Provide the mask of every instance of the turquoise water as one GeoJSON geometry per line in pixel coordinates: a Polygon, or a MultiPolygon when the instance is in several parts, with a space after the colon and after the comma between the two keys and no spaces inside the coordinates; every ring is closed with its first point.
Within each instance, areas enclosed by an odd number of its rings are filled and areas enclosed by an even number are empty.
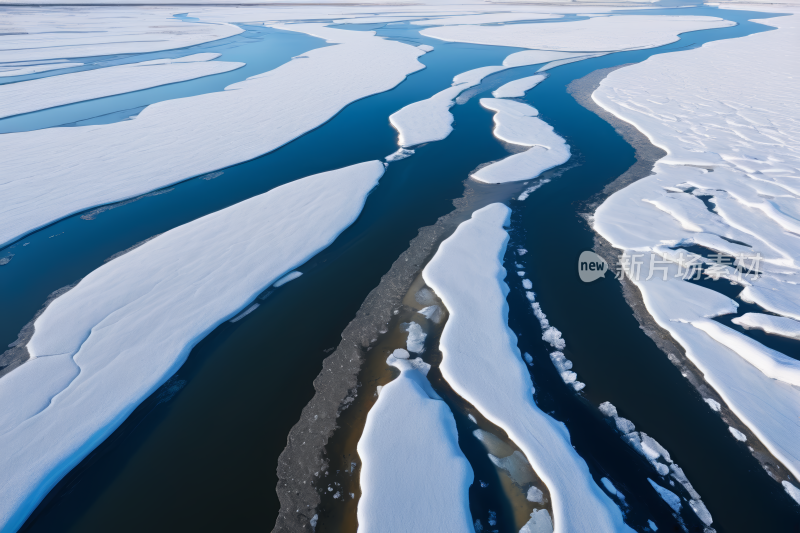
{"type": "MultiPolygon", "coordinates": [[[[255,312],[236,324],[225,323],[195,347],[185,366],[51,493],[23,529],[30,531],[252,530],[272,528],[277,512],[275,466],[289,430],[314,392],[311,385],[329,348],[337,345],[343,328],[418,230],[452,209],[451,200],[461,196],[466,175],[480,164],[508,155],[492,135],[492,114],[478,105],[477,99],[502,81],[531,74],[535,67],[505,72],[486,80],[472,100],[453,109],[455,130],[446,140],[421,147],[413,157],[390,165],[357,222],[302,269],[304,276],[274,292],[255,312]]],[[[548,259],[525,262],[545,312],[568,340],[568,354],[586,387],[585,400],[568,392],[550,363],[518,281],[510,280],[511,327],[521,336],[521,348],[536,357],[534,380],[540,405],[568,425],[574,443],[596,477],[609,476],[631,501],[631,523],[642,524],[649,517],[667,529],[676,524],[645,480],[654,471],[609,428],[592,406],[608,399],[638,426],[664,445],[687,474],[714,517],[717,531],[791,531],[799,515],[778,485],[773,482],[638,327],[614,282],[580,283],[573,270],[576,256],[591,246],[592,234],[577,215],[580,204],[633,163],[633,151],[606,123],[576,104],[564,90],[565,84],[596,69],[644,59],[650,55],[765,30],[745,21],[752,13],[701,8],[682,12],[720,16],[741,22],[738,27],[685,34],[679,42],[657,49],[619,53],[559,67],[526,98],[572,147],[573,157],[565,173],[521,203],[513,202],[513,241],[548,259]]],[[[498,64],[517,49],[445,43],[422,38],[405,24],[380,28],[380,34],[418,44],[431,43],[437,50],[420,58],[427,66],[393,90],[356,102],[323,126],[266,156],[226,169],[220,177],[185,181],[165,194],[150,197],[101,213],[92,221],[73,216],[33,234],[5,252],[16,256],[0,270],[0,289],[5,299],[0,311],[0,341],[10,343],[49,294],[94,270],[109,256],[148,237],[303,176],[385,156],[396,150],[396,134],[386,118],[397,109],[449,86],[454,75],[479,66],[498,64]]],[[[266,31],[248,54],[270,53],[264,71],[321,44],[318,39],[288,32],[266,31]]],[[[498,511],[498,529],[510,532],[509,510],[472,487],[472,514],[483,519],[488,509],[498,511]]],[[[128,108],[129,100],[116,97],[87,103],[72,121],[128,108]],[[114,99],[115,103],[101,109],[90,105],[114,99]]],[[[461,441],[476,470],[476,478],[487,480],[486,460],[464,432],[461,441]]],[[[174,84],[168,97],[187,96],[174,84]]],[[[186,89],[207,92],[209,86],[199,84],[186,89]]],[[[210,42],[203,51],[216,51],[210,42]]]]}

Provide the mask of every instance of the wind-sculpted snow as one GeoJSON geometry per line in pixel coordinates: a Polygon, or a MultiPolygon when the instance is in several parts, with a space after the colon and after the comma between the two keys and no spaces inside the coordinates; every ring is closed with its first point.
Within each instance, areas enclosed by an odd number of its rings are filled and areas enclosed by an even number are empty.
{"type": "MultiPolygon", "coordinates": [[[[668,153],[654,168],[655,173],[610,196],[595,213],[594,228],[616,247],[632,254],[653,251],[669,265],[667,282],[659,272],[651,280],[634,279],[652,316],[686,348],[686,353],[737,416],[795,476],[800,476],[800,395],[797,360],[770,349],[743,334],[708,319],[722,314],[737,313],[737,304],[721,294],[680,279],[687,271],[679,272],[681,246],[700,245],[716,252],[706,263],[706,271],[744,287],[739,297],[785,317],[800,319],[800,189],[796,184],[800,176],[800,101],[800,66],[793,51],[800,31],[800,14],[761,22],[779,29],[736,39],[712,42],[696,49],[654,56],[643,62],[611,72],[592,96],[599,105],[634,125],[668,153]],[[730,255],[745,273],[735,271],[730,255]]],[[[774,318],[776,331],[793,323],[774,318]]],[[[746,315],[736,322],[748,326],[753,315],[746,315]]],[[[751,322],[766,329],[773,319],[751,322]]]]}
{"type": "Polygon", "coordinates": [[[18,528],[50,489],[125,420],[135,407],[156,390],[182,365],[194,345],[220,324],[238,314],[264,289],[332,243],[359,216],[366,198],[384,172],[384,165],[377,160],[300,179],[171,230],[92,271],[74,288],[55,300],[35,322],[35,332],[28,346],[32,359],[0,379],[0,404],[15,407],[0,412],[0,471],[4,472],[0,484],[0,529],[12,531],[18,528]]]}
{"type": "Polygon", "coordinates": [[[698,30],[730,26],[735,24],[715,17],[689,16],[618,15],[577,21],[489,26],[468,25],[427,28],[419,32],[425,36],[447,41],[559,51],[603,52],[656,47],[677,41],[680,33],[698,30]]]}
{"type": "Polygon", "coordinates": [[[506,298],[508,287],[503,280],[507,274],[501,263],[509,238],[504,226],[509,224],[510,210],[502,204],[492,204],[472,214],[472,218],[459,226],[453,235],[442,243],[434,257],[423,271],[423,278],[442,300],[450,314],[440,341],[442,356],[440,369],[444,378],[460,396],[473,405],[490,421],[503,429],[522,451],[550,491],[556,532],[586,531],[631,531],[623,522],[621,512],[604,492],[595,484],[585,463],[572,447],[566,427],[542,412],[534,402],[531,378],[516,345],[516,338],[507,325],[508,308],[506,298]]]}
{"type": "Polygon", "coordinates": [[[374,37],[373,32],[350,31],[327,28],[320,24],[297,24],[281,27],[288,30],[310,33],[340,44],[316,49],[275,69],[227,87],[225,91],[156,103],[143,110],[135,119],[107,125],[48,129],[0,136],[0,245],[59,219],[92,207],[129,198],[256,157],[279,147],[327,121],[352,101],[393,88],[404,80],[406,75],[424,67],[416,58],[425,53],[413,46],[374,37]]]}
{"type": "Polygon", "coordinates": [[[237,35],[245,31],[235,25],[223,22],[200,24],[179,20],[172,15],[176,10],[129,7],[108,8],[72,7],[68,9],[19,8],[3,10],[2,31],[0,35],[0,56],[4,62],[12,62],[150,52],[182,48],[237,35]]]}
{"type": "Polygon", "coordinates": [[[369,412],[357,449],[363,463],[360,478],[362,494],[358,504],[359,532],[399,532],[418,531],[461,532],[472,531],[472,520],[469,505],[468,490],[474,479],[472,469],[459,447],[455,421],[449,408],[433,390],[426,377],[429,366],[420,359],[408,360],[409,355],[406,351],[399,358],[391,354],[386,362],[402,371],[400,375],[382,388],[377,401],[369,412]]]}
{"type": "Polygon", "coordinates": [[[427,99],[415,102],[404,107],[389,117],[391,124],[399,133],[398,144],[402,147],[409,147],[446,138],[452,131],[453,116],[450,111],[455,99],[460,93],[469,88],[478,85],[484,77],[505,69],[505,66],[486,66],[467,71],[454,77],[453,86],[439,92],[427,99]]]}
{"type": "Polygon", "coordinates": [[[494,135],[505,142],[532,147],[524,152],[512,155],[504,159],[481,168],[470,176],[476,180],[488,183],[501,183],[531,179],[536,177],[546,170],[565,163],[570,157],[570,149],[562,137],[556,134],[551,126],[537,117],[538,111],[532,107],[518,101],[483,98],[480,102],[483,107],[495,111],[494,123],[495,123],[494,135]]]}
{"type": "Polygon", "coordinates": [[[496,98],[506,98],[523,97],[527,91],[533,88],[546,78],[546,75],[540,74],[518,79],[505,84],[493,92],[492,95],[496,98]]]}
{"type": "Polygon", "coordinates": [[[14,83],[0,86],[0,118],[83,101],[164,85],[230,71],[242,67],[245,63],[233,62],[210,61],[221,54],[197,54],[173,60],[163,59],[108,67],[14,83]]]}

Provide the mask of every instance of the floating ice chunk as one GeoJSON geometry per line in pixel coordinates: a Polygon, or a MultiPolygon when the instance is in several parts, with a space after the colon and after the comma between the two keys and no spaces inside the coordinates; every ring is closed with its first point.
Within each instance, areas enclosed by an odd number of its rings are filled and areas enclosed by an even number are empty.
{"type": "Polygon", "coordinates": [[[523,277],[525,276],[525,272],[523,271],[518,271],[517,274],[519,277],[523,277]]]}
{"type": "Polygon", "coordinates": [[[541,179],[526,189],[518,196],[517,201],[525,201],[529,196],[532,193],[542,186],[550,182],[550,179],[541,179]]]}
{"type": "Polygon", "coordinates": [[[251,313],[256,309],[258,308],[260,304],[256,303],[249,307],[232,319],[230,321],[231,323],[235,323],[239,321],[251,313]]]}
{"type": "Polygon", "coordinates": [[[489,510],[488,513],[488,517],[487,521],[489,525],[490,526],[495,526],[497,522],[496,519],[496,512],[489,510]]]}
{"type": "Polygon", "coordinates": [[[693,487],[686,476],[682,469],[676,464],[672,463],[670,466],[670,470],[673,478],[681,484],[687,491],[692,499],[697,500],[701,500],[700,496],[693,487]]]}
{"type": "Polygon", "coordinates": [[[523,279],[522,281],[523,287],[527,290],[531,290],[532,288],[532,282],[528,279],[523,279]]]}
{"type": "Polygon", "coordinates": [[[648,520],[648,525],[653,532],[658,531],[658,527],[656,525],[652,520],[648,520]]]}
{"type": "Polygon", "coordinates": [[[400,148],[395,152],[386,157],[385,161],[389,162],[393,162],[401,160],[411,156],[416,152],[410,149],[400,148]]]}
{"type": "Polygon", "coordinates": [[[407,344],[407,350],[416,353],[420,353],[424,351],[424,343],[427,336],[423,331],[421,326],[414,321],[403,326],[404,331],[408,331],[407,344]]]}
{"type": "Polygon", "coordinates": [[[318,514],[316,514],[310,519],[309,524],[312,528],[313,529],[315,529],[316,526],[318,521],[318,514]]]}
{"type": "Polygon", "coordinates": [[[612,482],[606,477],[601,478],[601,482],[606,489],[609,493],[615,496],[622,501],[626,500],[625,499],[624,495],[616,489],[612,482]]]}
{"type": "Polygon", "coordinates": [[[732,435],[738,440],[744,443],[747,439],[746,435],[740,431],[735,428],[729,426],[729,430],[732,435]]]}
{"type": "Polygon", "coordinates": [[[379,396],[382,389],[383,389],[383,385],[378,385],[376,388],[376,396],[379,396]]]}
{"type": "Polygon", "coordinates": [[[551,326],[545,330],[542,339],[558,350],[563,350],[566,344],[564,339],[561,338],[562,335],[560,331],[554,327],[551,326]]]}
{"type": "Polygon", "coordinates": [[[437,324],[441,321],[442,317],[442,313],[441,308],[437,305],[433,305],[424,308],[418,312],[430,320],[437,324]]]}
{"type": "Polygon", "coordinates": [[[713,399],[709,398],[704,398],[704,400],[710,407],[713,411],[719,412],[721,407],[720,403],[713,399]]]}
{"type": "Polygon", "coordinates": [[[425,52],[430,52],[434,50],[434,47],[430,45],[422,44],[423,45],[419,45],[416,47],[425,52]]]}
{"type": "Polygon", "coordinates": [[[656,491],[659,495],[676,513],[680,511],[681,506],[681,502],[679,497],[674,493],[656,483],[648,478],[647,480],[656,491]]]}
{"type": "Polygon", "coordinates": [[[505,457],[500,458],[489,453],[489,457],[492,463],[497,467],[507,472],[517,485],[524,486],[533,482],[536,478],[534,473],[530,465],[524,455],[519,450],[515,450],[512,454],[505,457]]]}
{"type": "Polygon", "coordinates": [[[475,424],[477,424],[477,420],[476,419],[472,414],[468,414],[468,418],[475,424]]]}
{"type": "Polygon", "coordinates": [[[302,276],[302,273],[298,271],[292,271],[281,278],[273,284],[273,287],[279,287],[289,282],[302,276]]]}
{"type": "Polygon", "coordinates": [[[608,417],[612,417],[616,418],[618,415],[616,408],[614,405],[607,401],[600,404],[599,409],[604,416],[608,417]]]}
{"type": "MultiPolygon", "coordinates": [[[[615,417],[615,423],[617,428],[621,433],[625,434],[629,434],[635,430],[635,425],[629,420],[625,418],[621,417],[615,417]]],[[[638,448],[641,450],[641,447],[638,448]]],[[[646,453],[643,454],[646,455],[646,453]]]]}
{"type": "Polygon", "coordinates": [[[479,480],[479,485],[480,483],[481,488],[486,488],[490,485],[488,483],[481,480],[479,480]]]}
{"type": "Polygon", "coordinates": [[[553,526],[551,518],[547,510],[545,509],[536,509],[531,514],[530,520],[521,528],[519,533],[553,533],[553,526]]]}
{"type": "Polygon", "coordinates": [[[533,359],[531,355],[529,353],[525,352],[523,355],[523,357],[525,361],[528,366],[533,366],[533,359]]]}
{"type": "Polygon", "coordinates": [[[499,457],[505,457],[509,456],[514,452],[514,448],[500,439],[495,435],[487,431],[479,429],[473,431],[473,435],[480,441],[481,441],[486,448],[489,454],[499,457]]]}
{"type": "Polygon", "coordinates": [[[701,500],[692,499],[688,502],[690,507],[698,517],[706,526],[710,526],[713,522],[713,518],[707,508],[701,500]]]}
{"type": "Polygon", "coordinates": [[[732,319],[733,323],[741,326],[747,329],[760,329],[768,333],[796,339],[800,340],[800,321],[789,318],[757,313],[747,313],[739,317],[732,319]]]}
{"type": "Polygon", "coordinates": [[[393,351],[391,355],[396,358],[399,359],[409,359],[410,355],[409,352],[401,348],[398,348],[393,351]]]}
{"type": "Polygon", "coordinates": [[[428,287],[424,287],[419,289],[415,295],[415,301],[421,305],[430,306],[434,305],[436,302],[436,298],[434,293],[428,287]]]}
{"type": "Polygon", "coordinates": [[[521,248],[517,248],[517,254],[520,256],[524,256],[527,252],[528,254],[528,250],[520,247],[521,248]]]}
{"type": "Polygon", "coordinates": [[[794,501],[800,504],[800,489],[799,489],[793,485],[787,480],[782,481],[782,485],[786,491],[794,501]]]}
{"type": "Polygon", "coordinates": [[[538,488],[532,485],[528,490],[526,494],[526,499],[531,502],[538,503],[540,504],[544,502],[544,495],[542,491],[538,488]]]}
{"type": "Polygon", "coordinates": [[[667,463],[672,463],[670,455],[666,449],[662,446],[654,439],[643,432],[640,433],[643,447],[655,454],[657,455],[654,458],[660,457],[664,458],[667,463]]]}
{"type": "Polygon", "coordinates": [[[546,75],[542,74],[537,74],[535,75],[515,80],[507,83],[491,93],[496,98],[506,98],[523,97],[527,91],[533,88],[546,78],[546,75]]]}

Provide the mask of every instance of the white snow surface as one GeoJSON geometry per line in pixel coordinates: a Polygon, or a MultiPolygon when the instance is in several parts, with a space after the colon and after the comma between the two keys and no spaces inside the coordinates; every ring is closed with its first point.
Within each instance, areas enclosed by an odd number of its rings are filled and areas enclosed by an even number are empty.
{"type": "Polygon", "coordinates": [[[275,288],[279,287],[302,276],[302,273],[298,271],[293,271],[278,279],[273,285],[275,288]]]}
{"type": "Polygon", "coordinates": [[[242,67],[244,63],[235,62],[209,61],[220,54],[196,54],[175,60],[158,60],[114,66],[48,77],[15,83],[0,85],[0,118],[83,101],[189,80],[230,71],[242,67]]]}
{"type": "Polygon", "coordinates": [[[27,346],[32,359],[0,379],[0,404],[16,406],[0,412],[0,470],[4,475],[0,486],[0,529],[16,531],[50,489],[125,420],[137,405],[155,391],[183,364],[193,346],[221,323],[236,315],[269,285],[332,243],[359,215],[367,196],[385,171],[382,162],[372,161],[300,179],[170,230],[90,273],[74,288],[54,301],[35,322],[35,333],[27,346]]]}
{"type": "Polygon", "coordinates": [[[523,97],[527,91],[533,88],[546,78],[546,75],[541,74],[537,74],[532,76],[521,78],[507,83],[495,90],[492,94],[495,98],[508,98],[523,97]]]}
{"type": "Polygon", "coordinates": [[[412,25],[429,26],[442,26],[461,25],[484,24],[537,20],[560,18],[563,16],[561,15],[536,13],[492,13],[494,14],[463,15],[444,18],[436,18],[411,22],[412,25]]]}
{"type": "Polygon", "coordinates": [[[483,98],[479,101],[483,107],[495,111],[494,122],[494,135],[505,142],[532,147],[524,152],[518,153],[481,168],[470,176],[476,180],[488,183],[504,183],[535,178],[546,170],[565,163],[570,157],[570,149],[562,137],[556,134],[551,126],[537,117],[538,111],[529,105],[511,100],[483,98]]]}
{"type": "Polygon", "coordinates": [[[67,62],[62,63],[44,64],[15,67],[4,66],[0,67],[0,77],[7,77],[27,75],[37,73],[83,66],[83,63],[67,62]]]}
{"type": "Polygon", "coordinates": [[[800,340],[800,323],[796,320],[789,318],[759,313],[747,313],[739,317],[732,319],[732,322],[747,329],[760,329],[767,333],[800,340]]]}
{"type": "Polygon", "coordinates": [[[96,206],[126,199],[262,155],[323,124],[351,102],[395,87],[410,73],[424,67],[416,58],[424,53],[416,47],[375,37],[372,32],[350,31],[327,28],[320,24],[295,24],[281,27],[287,30],[309,33],[338,44],[308,51],[304,58],[293,60],[275,69],[229,86],[223,91],[156,103],[143,110],[135,119],[112,124],[69,128],[57,128],[0,135],[0,167],[4,171],[0,183],[0,246],[59,219],[96,206]]]}
{"type": "Polygon", "coordinates": [[[443,357],[440,367],[443,376],[458,394],[478,409],[488,420],[502,428],[523,452],[536,472],[549,488],[552,500],[556,531],[632,531],[623,523],[621,511],[594,482],[585,463],[572,447],[566,427],[542,412],[535,404],[529,372],[522,361],[515,336],[507,324],[508,309],[506,299],[509,290],[504,281],[506,272],[501,263],[509,239],[504,227],[509,223],[510,209],[501,204],[492,204],[473,213],[471,219],[461,224],[452,236],[442,243],[434,257],[423,271],[423,278],[442,300],[451,315],[442,332],[440,347],[443,357]]]}
{"type": "Polygon", "coordinates": [[[799,506],[800,504],[800,489],[788,482],[787,480],[782,481],[782,485],[786,491],[799,506]]]}
{"type": "Polygon", "coordinates": [[[435,531],[447,532],[472,531],[472,519],[469,508],[468,490],[474,479],[472,468],[458,446],[458,436],[453,415],[445,403],[433,390],[425,376],[410,362],[390,356],[387,362],[401,370],[401,375],[383,387],[377,401],[368,414],[363,433],[357,445],[358,453],[363,463],[360,478],[362,493],[357,509],[359,532],[380,532],[435,531]]]}
{"type": "Polygon", "coordinates": [[[506,67],[515,67],[532,65],[544,63],[549,63],[558,60],[584,57],[591,54],[582,53],[554,51],[546,50],[524,50],[507,56],[503,63],[506,67]]]}
{"type": "Polygon", "coordinates": [[[656,47],[678,41],[678,34],[690,31],[730,26],[735,24],[715,17],[691,16],[618,15],[618,16],[591,18],[586,20],[540,24],[516,24],[497,26],[464,25],[427,28],[421,31],[422,35],[446,41],[463,42],[478,44],[516,47],[540,50],[592,52],[599,52],[656,47]]]}
{"type": "Polygon", "coordinates": [[[800,239],[796,235],[800,217],[800,189],[795,184],[800,176],[800,101],[794,96],[800,92],[800,66],[793,53],[800,27],[800,14],[758,21],[778,29],[740,38],[708,43],[700,48],[654,56],[640,63],[614,71],[602,81],[592,98],[602,107],[635,126],[668,154],[654,166],[655,174],[638,181],[609,197],[595,212],[594,228],[618,249],[638,253],[654,251],[671,261],[668,282],[659,278],[635,281],[654,320],[686,348],[686,354],[733,412],[796,477],[800,477],[800,391],[796,386],[796,362],[724,326],[708,326],[707,318],[737,312],[737,303],[721,294],[672,277],[678,273],[676,252],[667,246],[698,244],[731,255],[759,253],[761,277],[743,276],[741,298],[782,316],[800,320],[800,239]],[[696,194],[708,195],[715,211],[710,212],[696,194]],[[694,193],[682,192],[694,186],[694,193]]]}

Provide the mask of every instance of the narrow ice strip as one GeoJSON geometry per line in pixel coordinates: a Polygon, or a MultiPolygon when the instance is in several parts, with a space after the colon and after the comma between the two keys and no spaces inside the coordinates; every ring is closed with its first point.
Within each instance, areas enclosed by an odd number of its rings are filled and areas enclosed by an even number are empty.
{"type": "Polygon", "coordinates": [[[739,317],[732,319],[732,322],[747,329],[760,329],[767,333],[800,340],[800,322],[789,318],[757,313],[747,313],[739,317]]]}
{"type": "Polygon", "coordinates": [[[481,168],[470,176],[474,179],[488,183],[504,183],[535,178],[545,171],[565,163],[571,156],[570,149],[562,137],[556,134],[551,126],[537,117],[539,111],[521,102],[485,98],[480,101],[482,106],[496,112],[494,119],[495,126],[494,135],[500,139],[509,143],[533,147],[526,151],[512,155],[504,159],[481,168]]]}
{"type": "Polygon", "coordinates": [[[0,488],[0,529],[13,531],[20,527],[49,490],[113,431],[184,363],[194,345],[221,323],[232,318],[250,304],[261,291],[332,243],[359,215],[367,197],[385,171],[380,161],[372,161],[294,181],[166,232],[91,272],[74,288],[54,301],[35,322],[35,332],[28,346],[32,359],[0,379],[0,404],[16,406],[0,414],[0,468],[4,480],[0,488]]]}
{"type": "Polygon", "coordinates": [[[287,274],[276,281],[273,285],[273,287],[279,287],[302,276],[302,272],[294,271],[287,274]]]}
{"type": "Polygon", "coordinates": [[[390,355],[386,362],[402,371],[400,375],[382,388],[376,404],[369,411],[363,433],[356,448],[362,461],[360,480],[362,492],[357,511],[359,532],[455,531],[472,531],[472,519],[469,507],[468,490],[474,479],[472,468],[459,447],[455,421],[449,408],[433,390],[426,377],[429,366],[420,359],[411,360],[399,359],[390,355]]]}
{"type": "Polygon", "coordinates": [[[4,68],[0,68],[0,77],[7,77],[27,75],[55,70],[71,68],[85,65],[82,63],[67,62],[69,63],[63,63],[39,65],[35,65],[17,68],[8,69],[4,68]]]}
{"type": "Polygon", "coordinates": [[[502,65],[509,67],[516,67],[533,65],[552,62],[572,58],[579,58],[584,57],[589,54],[578,52],[566,52],[546,50],[524,50],[507,56],[502,65]]]}
{"type": "Polygon", "coordinates": [[[427,28],[421,31],[421,35],[446,41],[558,51],[601,52],[656,47],[677,41],[680,33],[699,30],[731,26],[735,23],[714,17],[694,16],[617,15],[610,17],[601,17],[578,21],[554,22],[543,24],[516,24],[497,26],[464,25],[427,28]]]}
{"type": "Polygon", "coordinates": [[[533,88],[546,78],[546,75],[538,74],[509,82],[497,89],[491,94],[496,98],[508,98],[523,97],[527,91],[533,88]]]}
{"type": "Polygon", "coordinates": [[[49,129],[0,135],[0,168],[4,169],[0,187],[0,246],[38,228],[70,215],[96,206],[132,198],[192,177],[202,175],[270,152],[327,121],[347,105],[362,98],[391,89],[404,80],[406,75],[424,67],[417,59],[423,52],[416,47],[375,37],[373,32],[335,30],[320,24],[293,24],[282,29],[314,34],[338,44],[316,49],[275,69],[229,86],[223,91],[161,102],[148,106],[135,119],[107,125],[49,129]]]}
{"type": "Polygon", "coordinates": [[[605,53],[596,53],[594,54],[589,54],[578,57],[562,59],[550,62],[540,68],[537,72],[544,72],[563,65],[587,59],[602,56],[607,54],[605,53]]]}
{"type": "Polygon", "coordinates": [[[553,504],[555,531],[631,531],[624,523],[619,509],[594,482],[585,463],[572,447],[566,427],[543,413],[534,403],[531,379],[516,344],[516,337],[507,325],[508,308],[506,298],[509,289],[503,280],[507,274],[501,263],[509,238],[504,228],[509,222],[510,210],[502,204],[492,204],[472,214],[472,218],[459,226],[453,235],[442,243],[434,257],[423,271],[423,278],[442,300],[450,314],[439,343],[443,356],[440,368],[443,376],[456,392],[481,412],[488,420],[502,428],[521,449],[536,472],[549,488],[553,504]]]}
{"type": "Polygon", "coordinates": [[[452,132],[453,117],[450,111],[457,96],[466,89],[478,85],[483,78],[506,68],[502,66],[487,66],[478,68],[456,75],[452,86],[439,92],[427,99],[415,102],[404,107],[389,117],[390,122],[399,134],[398,143],[401,148],[405,148],[444,139],[452,132]]]}
{"type": "Polygon", "coordinates": [[[108,67],[8,84],[0,85],[0,118],[26,113],[48,108],[115,95],[198,78],[231,71],[242,67],[246,63],[215,61],[206,59],[190,60],[193,56],[188,56],[179,60],[159,60],[108,67]]]}
{"type": "Polygon", "coordinates": [[[466,15],[435,19],[419,20],[410,23],[414,25],[425,26],[441,26],[460,25],[485,24],[549,19],[562,18],[564,15],[533,13],[496,13],[492,14],[466,15]]]}

